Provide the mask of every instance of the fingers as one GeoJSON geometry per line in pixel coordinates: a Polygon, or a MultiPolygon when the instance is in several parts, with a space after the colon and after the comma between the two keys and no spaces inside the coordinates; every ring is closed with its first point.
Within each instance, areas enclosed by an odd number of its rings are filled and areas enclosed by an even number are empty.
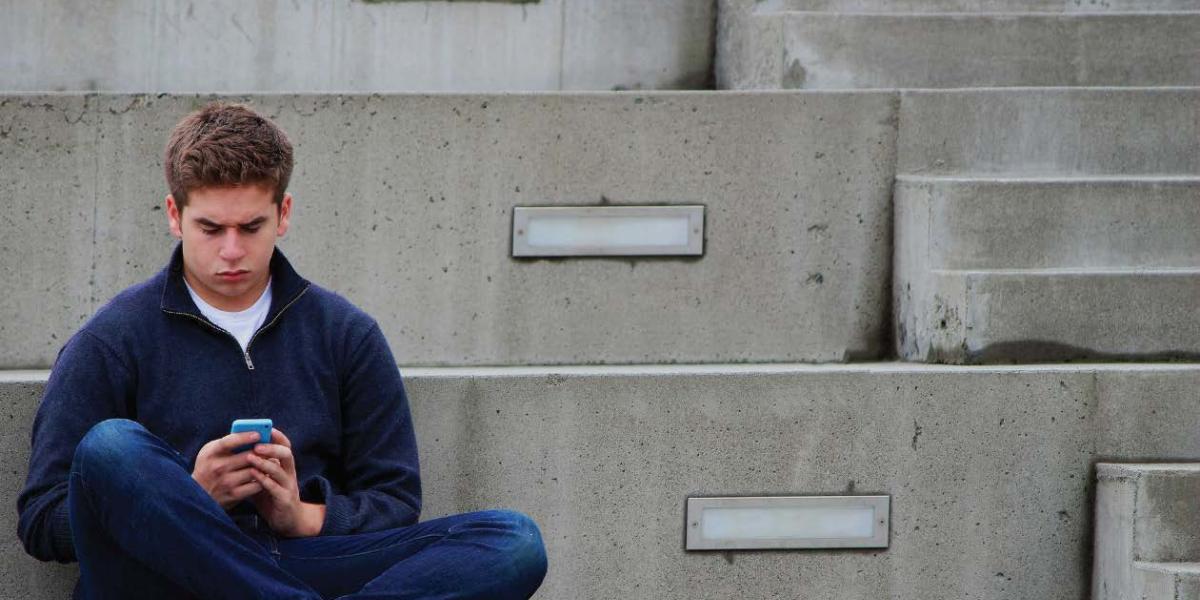
{"type": "Polygon", "coordinates": [[[266,491],[274,496],[286,499],[286,490],[282,484],[272,476],[259,470],[255,469],[252,476],[255,478],[255,482],[261,486],[266,491]]]}
{"type": "Polygon", "coordinates": [[[289,440],[280,430],[272,428],[271,443],[278,444],[284,446],[290,449],[292,446],[289,440]]]}
{"type": "Polygon", "coordinates": [[[241,432],[228,435],[218,440],[218,450],[224,453],[233,453],[234,450],[242,446],[250,445],[260,441],[262,437],[256,432],[241,432]]]}
{"type": "Polygon", "coordinates": [[[277,482],[282,482],[294,479],[295,475],[290,475],[288,469],[276,459],[270,459],[252,454],[249,458],[250,463],[253,467],[269,476],[277,482]]]}
{"type": "Polygon", "coordinates": [[[295,468],[294,459],[290,447],[278,444],[262,444],[255,447],[254,452],[255,455],[265,458],[277,459],[280,465],[286,470],[294,472],[295,468]]]}
{"type": "Polygon", "coordinates": [[[244,499],[260,493],[263,489],[262,483],[256,479],[241,485],[235,488],[230,491],[230,501],[235,503],[244,499]]]}

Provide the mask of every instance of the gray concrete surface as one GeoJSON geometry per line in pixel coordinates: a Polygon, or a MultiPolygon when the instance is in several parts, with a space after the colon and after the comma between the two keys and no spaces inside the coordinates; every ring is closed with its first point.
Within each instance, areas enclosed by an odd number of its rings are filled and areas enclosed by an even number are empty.
{"type": "Polygon", "coordinates": [[[1071,361],[1076,360],[1197,360],[1200,356],[1200,321],[1193,304],[1200,291],[1200,270],[1131,269],[1127,270],[1064,270],[931,271],[912,279],[897,273],[896,345],[902,360],[974,364],[1071,361]]]}
{"type": "Polygon", "coordinates": [[[750,0],[721,0],[718,17],[715,77],[719,89],[842,89],[1061,86],[1183,86],[1200,84],[1200,63],[1195,58],[1200,49],[1200,3],[1192,1],[1122,2],[935,0],[917,0],[897,3],[878,0],[787,0],[760,4],[750,0]]]}
{"type": "Polygon", "coordinates": [[[902,93],[895,206],[893,327],[897,354],[907,360],[965,362],[1194,358],[1200,355],[1200,324],[1191,310],[1200,281],[1200,241],[1193,226],[1200,218],[1194,199],[1200,167],[1200,126],[1196,88],[1106,89],[927,90],[902,93]]]}
{"type": "Polygon", "coordinates": [[[1194,500],[1200,492],[1200,463],[1138,464],[1101,463],[1096,466],[1097,474],[1096,501],[1096,532],[1094,545],[1093,596],[1096,600],[1143,598],[1147,600],[1174,600],[1197,598],[1200,580],[1200,538],[1194,500]]]}
{"type": "Polygon", "coordinates": [[[926,236],[910,242],[928,249],[923,262],[924,268],[958,270],[1063,268],[1188,268],[1200,265],[1200,201],[1200,177],[1141,177],[1033,178],[922,176],[897,176],[895,199],[898,211],[928,219],[926,236]]]}
{"type": "Polygon", "coordinates": [[[700,89],[710,87],[715,14],[715,0],[605,0],[543,0],[531,3],[491,2],[363,2],[356,0],[264,0],[259,2],[170,0],[105,0],[96,2],[0,0],[0,91],[99,90],[129,92],[347,92],[662,89],[700,89]]]}
{"type": "MultiPolygon", "coordinates": [[[[551,571],[539,598],[672,598],[963,599],[1087,598],[1091,574],[1093,461],[1200,460],[1200,440],[1193,431],[1200,412],[1195,396],[1200,374],[1197,366],[1115,365],[970,368],[888,363],[839,366],[778,365],[405,369],[425,475],[426,518],[492,506],[526,511],[539,522],[550,554],[551,571]],[[683,551],[685,498],[693,495],[830,493],[889,493],[892,497],[891,548],[880,551],[690,553],[683,551]]],[[[13,473],[0,493],[10,505],[24,477],[30,423],[43,373],[0,377],[0,397],[10,416],[0,420],[0,455],[13,473]]],[[[0,597],[54,598],[36,589],[65,589],[66,572],[25,559],[13,541],[0,572],[0,597]]],[[[12,508],[2,517],[10,533],[16,525],[12,508]]]]}
{"type": "Polygon", "coordinates": [[[853,13],[885,13],[902,14],[925,13],[1017,13],[1029,12],[1046,13],[1103,13],[1200,10],[1200,1],[1196,0],[758,0],[757,12],[803,11],[853,13]]]}
{"type": "Polygon", "coordinates": [[[941,88],[1025,86],[1172,86],[1200,84],[1200,12],[1187,13],[1058,15],[1040,14],[965,16],[961,14],[913,15],[883,15],[783,12],[783,77],[777,88],[804,89],[941,88]]]}
{"type": "MultiPolygon", "coordinates": [[[[267,95],[242,98],[277,120],[296,144],[295,219],[282,246],[302,274],[347,296],[381,321],[399,363],[428,365],[593,363],[842,361],[885,354],[891,191],[895,160],[897,95],[884,93],[718,94],[662,93],[490,95],[267,95]],[[705,255],[697,260],[514,260],[509,257],[512,207],[520,205],[594,205],[603,204],[702,204],[707,207],[705,255]]],[[[116,292],[157,272],[173,248],[162,209],[161,151],[172,124],[209,96],[69,95],[0,96],[0,202],[10,209],[0,216],[0,272],[9,292],[0,295],[0,368],[48,367],[66,338],[116,292]]]]}
{"type": "Polygon", "coordinates": [[[1200,175],[1200,88],[1078,89],[1048,89],[963,90],[951,91],[903,91],[898,175],[943,175],[1000,174],[1006,177],[1110,175],[1200,175]]]}
{"type": "MultiPolygon", "coordinates": [[[[1140,585],[1141,598],[1148,600],[1200,600],[1200,563],[1156,563],[1136,562],[1134,568],[1135,586],[1140,585]]],[[[1108,598],[1116,598],[1114,594],[1108,598]]]]}
{"type": "Polygon", "coordinates": [[[897,353],[906,360],[960,363],[1055,361],[1083,359],[1193,359],[1200,356],[1200,321],[1194,315],[1194,300],[1200,289],[1200,239],[1195,226],[1200,220],[1197,178],[1127,178],[1024,179],[899,176],[895,196],[894,324],[897,353]]]}

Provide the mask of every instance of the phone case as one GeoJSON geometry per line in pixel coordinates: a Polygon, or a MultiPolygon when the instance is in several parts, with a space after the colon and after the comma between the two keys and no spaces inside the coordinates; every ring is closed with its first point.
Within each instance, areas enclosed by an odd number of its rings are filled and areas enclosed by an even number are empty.
{"type": "MultiPolygon", "coordinates": [[[[231,428],[230,433],[237,433],[249,431],[257,431],[260,435],[260,443],[270,443],[273,424],[272,419],[238,419],[233,422],[231,428]]],[[[253,448],[253,444],[237,447],[233,453],[238,453],[247,451],[253,448]]]]}

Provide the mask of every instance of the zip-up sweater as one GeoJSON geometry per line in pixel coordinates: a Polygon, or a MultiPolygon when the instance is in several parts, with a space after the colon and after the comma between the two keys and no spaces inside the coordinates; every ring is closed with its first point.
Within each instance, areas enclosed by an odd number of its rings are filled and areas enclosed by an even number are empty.
{"type": "MultiPolygon", "coordinates": [[[[201,446],[228,434],[232,421],[239,418],[270,418],[292,443],[301,501],[325,504],[326,515],[320,535],[344,535],[416,524],[421,504],[418,457],[408,403],[394,358],[376,321],[345,299],[299,277],[277,247],[270,262],[273,300],[264,324],[256,331],[244,352],[234,336],[205,318],[188,295],[182,275],[182,246],[178,244],[168,265],[155,276],[120,293],[83,326],[59,351],[34,421],[28,478],[17,500],[19,536],[29,554],[43,561],[76,561],[68,514],[68,476],[76,446],[92,426],[111,417],[135,420],[176,449],[192,471],[201,446]]],[[[253,504],[244,500],[232,512],[253,513],[253,504]]]]}

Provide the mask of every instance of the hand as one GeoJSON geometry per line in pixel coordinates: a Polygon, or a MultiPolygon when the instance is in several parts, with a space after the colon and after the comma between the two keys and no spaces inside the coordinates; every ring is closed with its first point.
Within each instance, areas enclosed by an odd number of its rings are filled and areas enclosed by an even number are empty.
{"type": "Polygon", "coordinates": [[[250,452],[233,453],[234,448],[251,444],[260,439],[258,432],[243,432],[226,436],[209,442],[202,447],[198,453],[192,477],[223,509],[228,510],[246,498],[263,491],[262,483],[252,474],[255,470],[249,459],[250,452]]]}
{"type": "Polygon", "coordinates": [[[325,514],[325,505],[305,503],[300,500],[295,465],[290,441],[279,429],[272,429],[272,444],[258,444],[248,455],[249,463],[254,467],[250,473],[262,487],[262,491],[251,498],[260,515],[267,520],[274,532],[285,537],[309,537],[318,535],[323,526],[325,514]]]}

